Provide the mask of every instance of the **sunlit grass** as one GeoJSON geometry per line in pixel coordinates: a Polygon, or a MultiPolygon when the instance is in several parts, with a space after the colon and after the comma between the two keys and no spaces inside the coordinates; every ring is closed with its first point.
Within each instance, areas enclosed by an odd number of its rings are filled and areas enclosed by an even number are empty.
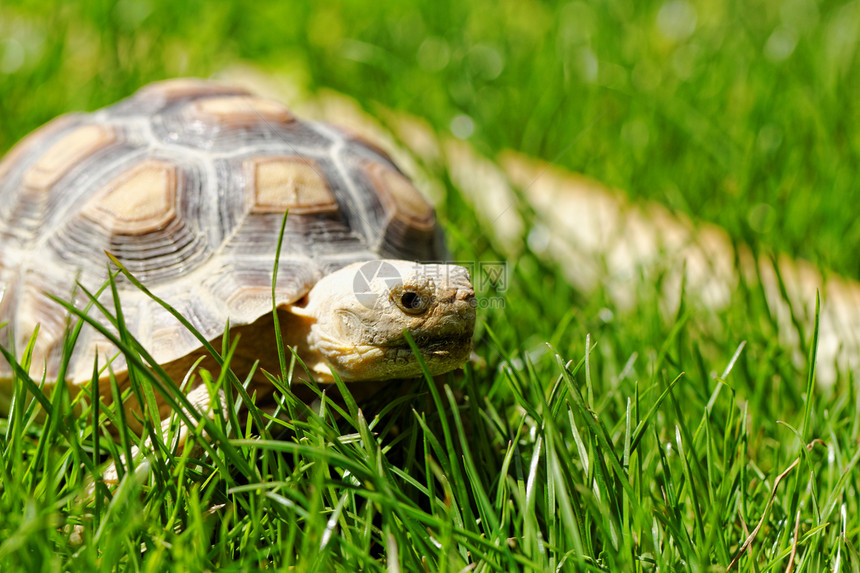
{"type": "MultiPolygon", "coordinates": [[[[812,371],[794,370],[777,349],[738,344],[721,359],[692,336],[697,313],[683,307],[668,323],[660,310],[644,308],[634,316],[584,302],[583,317],[560,321],[554,344],[530,349],[501,313],[488,315],[477,348],[491,366],[474,366],[437,384],[419,381],[405,387],[388,387],[367,403],[357,405],[344,385],[345,400],[332,401],[323,393],[315,406],[307,407],[274,375],[281,418],[259,409],[232,376],[202,376],[211,389],[231,387],[234,409],[189,414],[207,422],[189,435],[185,449],[176,441],[177,423],[161,433],[151,418],[144,433],[155,447],[123,428],[120,411],[102,404],[97,412],[87,391],[71,402],[66,391],[47,393],[48,420],[37,420],[35,404],[18,399],[3,429],[0,558],[8,570],[41,570],[53,563],[77,570],[104,568],[222,567],[237,560],[247,565],[326,570],[459,570],[471,564],[479,570],[648,570],[737,565],[741,572],[785,567],[793,550],[805,570],[820,570],[842,560],[857,564],[850,537],[856,508],[857,404],[852,395],[828,399],[815,390],[812,371]],[[141,445],[147,455],[121,464],[119,486],[91,488],[108,456],[115,460],[141,445]],[[580,321],[598,310],[620,313],[592,338],[580,321]],[[118,443],[102,428],[109,419],[121,430],[118,443]]],[[[182,395],[164,373],[142,367],[149,359],[130,337],[115,339],[137,370],[126,399],[145,402],[152,391],[182,395]]],[[[550,305],[562,316],[556,302],[533,300],[518,287],[531,281],[513,282],[506,304],[550,305]]]]}

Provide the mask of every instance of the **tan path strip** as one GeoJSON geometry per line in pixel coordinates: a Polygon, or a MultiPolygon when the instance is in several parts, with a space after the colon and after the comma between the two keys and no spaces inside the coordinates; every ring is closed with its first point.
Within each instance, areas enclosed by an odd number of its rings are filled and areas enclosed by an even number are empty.
{"type": "Polygon", "coordinates": [[[655,203],[632,204],[623,192],[613,190],[596,181],[513,151],[501,152],[497,162],[489,160],[464,141],[435,133],[426,121],[399,112],[375,110],[383,122],[369,115],[353,98],[327,90],[311,94],[300,85],[284,76],[265,75],[250,68],[233,68],[220,76],[258,93],[288,102],[299,115],[340,125],[382,145],[431,200],[438,202],[445,190],[418,163],[446,168],[453,182],[472,203],[490,238],[511,257],[522,251],[525,224],[516,205],[523,199],[537,216],[527,234],[530,248],[559,262],[572,286],[585,293],[603,288],[622,310],[636,305],[638,278],[662,276],[664,307],[675,310],[684,272],[687,295],[713,311],[725,310],[742,277],[751,285],[759,281],[778,323],[781,342],[796,349],[796,361],[803,363],[796,329],[791,324],[791,307],[811,332],[816,289],[822,294],[817,374],[820,383],[828,385],[835,381],[837,363],[843,368],[855,370],[860,366],[860,282],[830,274],[825,277],[813,264],[781,255],[775,259],[791,304],[781,294],[776,273],[769,259],[756,260],[746,246],[736,249],[726,231],[715,225],[695,221],[655,203]]]}
{"type": "MultiPolygon", "coordinates": [[[[836,363],[846,369],[857,369],[860,358],[860,283],[832,274],[825,277],[812,263],[777,255],[775,263],[784,282],[788,301],[782,295],[773,262],[765,256],[757,260],[746,246],[735,247],[726,231],[716,225],[698,222],[655,203],[632,205],[623,196],[592,180],[516,153],[506,152],[499,157],[502,168],[516,187],[526,189],[525,196],[542,224],[547,227],[545,247],[548,255],[561,264],[572,284],[586,291],[601,287],[609,289],[611,298],[623,308],[636,304],[636,276],[652,276],[663,272],[663,299],[669,309],[677,308],[681,282],[686,271],[686,292],[709,309],[720,312],[728,306],[742,276],[748,284],[760,283],[768,303],[778,322],[781,341],[799,350],[797,332],[791,323],[791,308],[806,327],[811,337],[816,291],[820,289],[821,307],[817,371],[819,382],[832,384],[837,374],[836,363]]],[[[802,364],[806,358],[797,352],[796,360],[802,364]]]]}

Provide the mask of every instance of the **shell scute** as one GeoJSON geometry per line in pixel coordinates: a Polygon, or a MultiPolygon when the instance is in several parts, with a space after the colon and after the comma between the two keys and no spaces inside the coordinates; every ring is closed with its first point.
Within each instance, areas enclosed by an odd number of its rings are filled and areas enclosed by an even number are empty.
{"type": "Polygon", "coordinates": [[[82,269],[82,279],[87,286],[95,288],[104,278],[105,250],[115,256],[140,280],[150,283],[177,277],[195,270],[209,258],[221,240],[220,230],[214,226],[201,227],[201,217],[208,207],[202,197],[206,183],[198,167],[190,163],[182,165],[160,158],[142,158],[126,162],[122,169],[109,171],[95,183],[76,213],[66,213],[65,219],[59,219],[47,242],[51,253],[71,264],[77,263],[82,269]]]}
{"type": "Polygon", "coordinates": [[[33,166],[24,173],[23,180],[24,186],[34,191],[46,191],[73,168],[86,158],[93,155],[97,151],[116,141],[116,136],[113,130],[109,127],[101,125],[83,125],[66,134],[52,145],[39,159],[33,166]]]}
{"type": "Polygon", "coordinates": [[[147,117],[188,101],[200,98],[230,96],[228,95],[243,96],[250,95],[248,91],[235,86],[197,78],[176,78],[153,83],[143,87],[130,97],[107,108],[110,117],[126,117],[130,116],[147,117]]]}
{"type": "Polygon", "coordinates": [[[378,224],[382,230],[378,248],[381,253],[387,256],[397,256],[417,260],[441,260],[442,254],[438,242],[435,212],[405,176],[393,167],[380,163],[363,162],[360,171],[369,187],[368,196],[375,197],[380,203],[384,212],[378,224]]]}
{"type": "Polygon", "coordinates": [[[38,152],[47,141],[50,146],[51,138],[59,132],[67,129],[77,123],[82,114],[65,114],[54,119],[28,135],[16,144],[0,161],[0,189],[4,182],[13,177],[15,170],[25,169],[28,164],[28,156],[38,156],[38,152]]]}
{"type": "Polygon", "coordinates": [[[148,160],[134,166],[112,181],[103,190],[86,202],[83,208],[83,213],[94,221],[115,233],[129,235],[139,235],[163,228],[176,216],[177,167],[168,161],[160,160],[148,160]]]}
{"type": "Polygon", "coordinates": [[[174,78],[150,84],[142,88],[134,95],[135,99],[143,101],[154,101],[169,104],[182,100],[206,97],[232,95],[249,95],[248,91],[235,86],[198,78],[174,78]]]}
{"type": "Polygon", "coordinates": [[[292,156],[268,156],[247,160],[245,164],[249,179],[248,187],[251,192],[252,211],[262,213],[282,213],[287,210],[296,215],[312,213],[331,212],[337,211],[338,206],[327,180],[317,162],[310,158],[294,155],[292,156]]]}
{"type": "MultiPolygon", "coordinates": [[[[326,125],[297,119],[282,105],[231,86],[193,79],[150,84],[129,98],[94,113],[65,116],[46,125],[16,146],[0,164],[0,322],[3,341],[11,327],[18,350],[23,349],[37,324],[41,325],[34,353],[34,375],[50,378],[58,373],[68,315],[49,294],[83,307],[89,302],[76,283],[94,293],[106,284],[108,250],[154,294],[181,312],[202,335],[214,341],[229,321],[232,326],[251,324],[273,308],[300,300],[321,277],[350,263],[387,257],[434,260],[442,258],[434,211],[380,149],[326,125]],[[285,211],[289,211],[280,253],[275,252],[285,211]],[[272,299],[273,270],[276,253],[280,260],[272,299]]],[[[171,314],[119,275],[116,283],[128,329],[158,362],[167,363],[200,351],[200,343],[171,314]]],[[[124,359],[94,328],[83,327],[68,375],[72,381],[89,380],[96,355],[101,365],[111,356],[114,370],[123,369],[124,359]]],[[[99,300],[111,310],[110,289],[104,289],[99,300]]],[[[110,320],[93,311],[92,316],[111,329],[110,320]]],[[[0,382],[9,375],[8,365],[0,364],[0,382]]]]}
{"type": "Polygon", "coordinates": [[[228,128],[237,128],[254,126],[260,123],[267,123],[286,124],[295,120],[289,110],[281,104],[272,100],[249,96],[235,96],[233,97],[219,97],[202,99],[194,102],[190,107],[192,115],[195,119],[213,123],[228,128]]]}

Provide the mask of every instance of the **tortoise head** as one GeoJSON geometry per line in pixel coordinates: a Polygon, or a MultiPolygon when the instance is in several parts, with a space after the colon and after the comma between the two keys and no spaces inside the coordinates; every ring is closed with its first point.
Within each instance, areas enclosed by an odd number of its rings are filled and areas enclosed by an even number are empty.
{"type": "Polygon", "coordinates": [[[294,306],[290,311],[310,321],[308,340],[310,355],[320,357],[319,362],[307,364],[322,377],[330,377],[333,369],[344,381],[384,380],[421,376],[420,366],[403,332],[409,332],[431,374],[442,374],[460,366],[469,358],[475,321],[475,297],[468,271],[460,266],[444,264],[422,264],[411,261],[381,260],[352,264],[321,279],[309,293],[302,307],[294,306]]]}

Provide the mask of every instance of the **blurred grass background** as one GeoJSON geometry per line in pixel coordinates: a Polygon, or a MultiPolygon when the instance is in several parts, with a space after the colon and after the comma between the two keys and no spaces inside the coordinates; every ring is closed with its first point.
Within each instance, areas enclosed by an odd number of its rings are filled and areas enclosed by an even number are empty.
{"type": "Polygon", "coordinates": [[[330,87],[353,96],[371,109],[375,101],[428,119],[435,128],[468,139],[489,156],[509,147],[553,161],[622,189],[635,198],[650,199],[725,227],[735,238],[808,259],[843,274],[860,278],[860,228],[852,208],[860,199],[860,3],[856,1],[772,0],[757,2],[700,0],[563,2],[498,0],[378,3],[354,0],[342,2],[224,2],[149,0],[58,2],[4,0],[0,5],[0,151],[57,114],[76,109],[94,109],[124,97],[148,81],[183,75],[208,76],[238,62],[250,62],[269,72],[297,74],[313,88],[330,87]]]}

